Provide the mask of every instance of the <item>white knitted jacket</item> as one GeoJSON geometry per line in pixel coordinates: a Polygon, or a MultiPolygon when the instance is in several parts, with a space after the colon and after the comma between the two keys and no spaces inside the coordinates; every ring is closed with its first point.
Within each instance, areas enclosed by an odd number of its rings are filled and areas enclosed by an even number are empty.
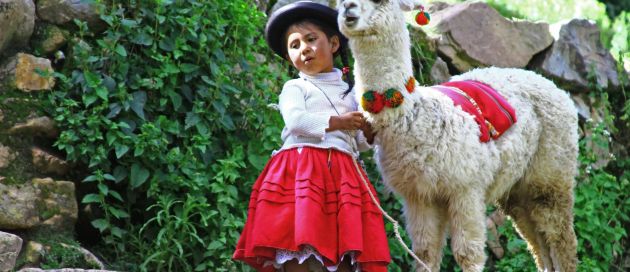
{"type": "Polygon", "coordinates": [[[343,94],[349,86],[342,79],[341,70],[335,69],[331,72],[318,74],[313,77],[300,72],[299,78],[290,80],[285,83],[279,98],[279,107],[285,123],[281,137],[284,143],[280,150],[306,146],[322,148],[333,148],[357,157],[359,152],[371,148],[361,131],[338,131],[324,132],[329,125],[329,120],[331,116],[357,110],[357,104],[355,100],[354,90],[345,96],[343,94]]]}

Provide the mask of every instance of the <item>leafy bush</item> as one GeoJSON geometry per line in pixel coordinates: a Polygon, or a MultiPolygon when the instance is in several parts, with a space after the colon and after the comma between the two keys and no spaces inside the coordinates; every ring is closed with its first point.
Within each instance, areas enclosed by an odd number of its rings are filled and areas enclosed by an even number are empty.
{"type": "Polygon", "coordinates": [[[284,76],[279,67],[266,64],[267,55],[254,52],[270,52],[264,46],[261,31],[265,16],[245,0],[229,1],[114,1],[103,8],[102,19],[110,26],[104,32],[93,36],[84,23],[78,22],[79,31],[71,46],[71,56],[62,71],[56,75],[60,83],[49,99],[51,111],[62,130],[55,147],[66,152],[68,159],[84,163],[88,176],[83,180],[95,190],[82,198],[82,204],[100,208],[100,214],[91,224],[100,231],[105,246],[113,249],[109,256],[121,269],[152,271],[210,271],[243,270],[242,265],[231,261],[231,254],[243,224],[251,185],[272,150],[279,146],[281,122],[279,114],[267,106],[271,101],[277,101],[276,92],[284,76]]]}

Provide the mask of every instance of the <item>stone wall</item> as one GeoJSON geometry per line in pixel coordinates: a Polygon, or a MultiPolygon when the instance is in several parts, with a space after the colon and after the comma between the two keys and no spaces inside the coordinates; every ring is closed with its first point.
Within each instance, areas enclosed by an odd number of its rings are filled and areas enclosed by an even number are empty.
{"type": "MultiPolygon", "coordinates": [[[[74,181],[68,181],[73,167],[53,145],[59,134],[54,122],[42,108],[43,92],[49,92],[56,84],[51,74],[63,61],[69,36],[76,27],[72,21],[76,19],[87,22],[91,29],[100,29],[104,26],[99,17],[96,7],[88,1],[48,0],[0,0],[0,271],[12,271],[18,269],[25,271],[41,271],[38,267],[43,255],[58,247],[64,247],[57,244],[50,244],[47,233],[65,235],[71,242],[79,213],[74,181]]],[[[92,254],[79,246],[67,245],[66,249],[86,257],[86,267],[77,267],[103,269],[104,265],[92,254]]]]}

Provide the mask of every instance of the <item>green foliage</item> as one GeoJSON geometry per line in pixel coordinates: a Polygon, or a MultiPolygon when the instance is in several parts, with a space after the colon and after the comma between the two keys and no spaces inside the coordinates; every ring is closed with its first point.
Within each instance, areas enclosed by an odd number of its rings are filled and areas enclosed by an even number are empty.
{"type": "Polygon", "coordinates": [[[581,151],[580,160],[582,172],[578,178],[578,184],[576,188],[575,207],[575,229],[578,235],[578,253],[582,262],[580,267],[586,271],[621,271],[617,258],[623,253],[624,245],[627,241],[627,234],[626,227],[630,219],[630,200],[627,193],[630,189],[630,171],[628,158],[617,160],[611,163],[613,168],[622,169],[622,175],[617,177],[614,172],[606,169],[593,169],[592,165],[603,157],[594,153],[596,148],[607,150],[610,139],[610,135],[604,123],[594,124],[588,121],[587,126],[594,132],[580,140],[581,151]]]}
{"type": "Polygon", "coordinates": [[[85,258],[82,252],[79,251],[76,247],[68,246],[63,245],[58,243],[53,243],[46,249],[44,251],[42,255],[42,260],[39,266],[43,269],[55,269],[71,267],[74,268],[79,268],[94,269],[99,268],[97,264],[88,262],[85,258]]]}
{"type": "MultiPolygon", "coordinates": [[[[422,85],[432,85],[430,74],[433,66],[437,58],[437,54],[430,49],[427,42],[422,40],[420,41],[413,41],[411,49],[412,59],[416,61],[413,63],[414,69],[414,76],[418,81],[422,85]]],[[[419,33],[412,30],[410,30],[410,33],[414,33],[416,35],[420,35],[419,33]]]]}
{"type": "Polygon", "coordinates": [[[73,268],[83,268],[88,269],[99,268],[98,264],[88,261],[83,253],[79,250],[80,245],[75,241],[66,233],[61,232],[61,233],[49,231],[41,231],[32,236],[31,239],[45,246],[42,253],[41,251],[41,261],[39,265],[42,269],[55,269],[72,267],[73,268]]]}
{"type": "Polygon", "coordinates": [[[606,5],[606,10],[610,18],[614,18],[625,11],[630,11],[630,1],[628,0],[604,0],[600,1],[606,5]]]}
{"type": "MultiPolygon", "coordinates": [[[[630,10],[622,12],[619,16],[617,16],[614,20],[609,31],[616,34],[612,36],[610,43],[611,52],[615,58],[619,61],[620,65],[626,65],[626,70],[630,68],[630,35],[629,31],[630,27],[630,10]]],[[[627,76],[626,78],[626,86],[628,86],[627,76]]],[[[623,71],[624,67],[623,69],[621,66],[619,70],[623,71]]]]}
{"type": "Polygon", "coordinates": [[[145,238],[138,241],[143,244],[139,248],[145,251],[139,255],[147,256],[140,265],[141,270],[149,270],[153,267],[159,267],[171,271],[178,269],[186,271],[205,271],[208,263],[202,262],[195,268],[187,260],[193,260],[200,261],[214,253],[216,249],[225,247],[225,241],[204,241],[199,235],[199,231],[209,227],[210,218],[218,214],[217,210],[211,210],[210,205],[205,198],[187,195],[184,200],[177,200],[173,195],[165,195],[158,198],[158,202],[149,208],[148,211],[155,212],[155,216],[143,225],[139,232],[145,238]],[[195,250],[206,248],[206,252],[195,250]],[[157,239],[147,239],[153,236],[157,239]]]}
{"type": "Polygon", "coordinates": [[[504,271],[508,272],[527,271],[536,271],[536,267],[531,254],[527,249],[527,243],[519,236],[514,228],[513,228],[511,220],[507,220],[505,224],[498,227],[498,231],[505,241],[505,254],[503,258],[497,261],[494,268],[494,271],[504,271]]]}
{"type": "Polygon", "coordinates": [[[101,18],[109,25],[108,29],[97,35],[91,34],[84,23],[78,21],[79,31],[70,46],[72,51],[63,71],[56,75],[60,83],[49,99],[49,108],[63,131],[56,145],[71,160],[84,163],[89,175],[82,181],[96,189],[82,198],[82,204],[100,208],[102,216],[92,221],[92,226],[100,231],[104,244],[113,249],[108,256],[126,270],[161,271],[223,271],[231,267],[241,272],[243,265],[232,262],[230,249],[234,248],[245,217],[249,189],[272,149],[279,147],[280,115],[266,105],[276,99],[280,75],[264,63],[265,56],[254,52],[268,52],[264,45],[260,28],[265,17],[247,1],[191,1],[114,1],[105,8],[101,18]]]}

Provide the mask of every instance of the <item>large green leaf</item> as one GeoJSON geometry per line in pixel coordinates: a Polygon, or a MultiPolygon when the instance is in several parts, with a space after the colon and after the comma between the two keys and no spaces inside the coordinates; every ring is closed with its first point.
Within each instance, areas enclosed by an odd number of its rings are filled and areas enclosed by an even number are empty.
{"type": "Polygon", "coordinates": [[[144,111],[144,107],[147,101],[147,97],[146,92],[142,91],[137,91],[132,94],[133,98],[133,99],[131,103],[131,108],[141,119],[145,119],[144,111]]]}
{"type": "Polygon", "coordinates": [[[130,177],[130,181],[132,188],[136,188],[140,186],[145,183],[148,178],[150,174],[148,170],[141,166],[137,163],[134,163],[131,168],[130,177]]]}

